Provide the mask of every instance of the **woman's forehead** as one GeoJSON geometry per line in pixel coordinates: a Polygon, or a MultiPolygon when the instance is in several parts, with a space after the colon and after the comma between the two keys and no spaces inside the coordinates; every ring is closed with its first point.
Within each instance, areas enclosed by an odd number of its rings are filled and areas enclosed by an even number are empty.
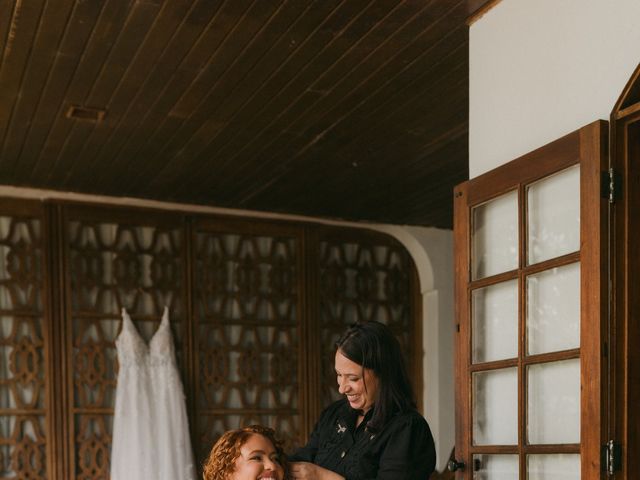
{"type": "Polygon", "coordinates": [[[266,453],[270,453],[275,451],[275,447],[269,439],[261,434],[257,433],[252,433],[246,440],[242,446],[241,445],[241,450],[248,452],[255,451],[262,451],[266,453]]]}
{"type": "Polygon", "coordinates": [[[352,372],[357,373],[361,373],[363,370],[363,366],[353,361],[348,358],[338,350],[335,356],[335,368],[337,372],[343,373],[352,372]]]}

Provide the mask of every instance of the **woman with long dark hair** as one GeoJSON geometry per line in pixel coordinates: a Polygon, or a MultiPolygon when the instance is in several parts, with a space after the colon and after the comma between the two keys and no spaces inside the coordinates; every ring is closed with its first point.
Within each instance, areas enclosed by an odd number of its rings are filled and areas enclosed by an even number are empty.
{"type": "Polygon", "coordinates": [[[435,467],[436,456],[433,438],[426,420],[417,412],[412,388],[398,342],[386,325],[372,321],[352,325],[336,343],[335,367],[339,393],[346,396],[324,410],[306,445],[290,456],[292,478],[296,480],[358,480],[362,479],[393,480],[427,480],[435,467]]]}

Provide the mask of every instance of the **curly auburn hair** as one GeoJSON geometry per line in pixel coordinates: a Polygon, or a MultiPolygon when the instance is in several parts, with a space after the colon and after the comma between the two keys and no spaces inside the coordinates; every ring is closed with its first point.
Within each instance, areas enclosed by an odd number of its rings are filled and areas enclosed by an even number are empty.
{"type": "Polygon", "coordinates": [[[221,436],[216,442],[203,466],[203,480],[228,480],[235,467],[235,461],[240,455],[240,450],[251,435],[258,434],[266,438],[273,444],[285,474],[284,478],[287,479],[289,470],[282,444],[276,437],[273,429],[259,425],[251,425],[242,428],[228,431],[221,436]]]}

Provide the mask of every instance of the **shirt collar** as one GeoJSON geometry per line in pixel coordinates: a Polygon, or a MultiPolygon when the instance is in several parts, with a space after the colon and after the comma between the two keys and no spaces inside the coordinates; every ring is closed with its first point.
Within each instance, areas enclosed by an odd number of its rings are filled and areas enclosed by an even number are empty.
{"type": "MultiPolygon", "coordinates": [[[[340,417],[350,432],[354,432],[356,429],[356,424],[358,416],[361,414],[361,410],[352,409],[347,400],[345,402],[345,408],[343,408],[340,417]]],[[[373,415],[374,407],[373,405],[365,414],[361,425],[366,425],[373,415]]]]}

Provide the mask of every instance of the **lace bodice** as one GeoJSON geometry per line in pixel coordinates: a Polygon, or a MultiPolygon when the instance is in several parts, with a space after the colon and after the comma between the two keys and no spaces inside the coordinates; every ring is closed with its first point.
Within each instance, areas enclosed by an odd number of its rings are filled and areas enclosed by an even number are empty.
{"type": "Polygon", "coordinates": [[[140,335],[127,312],[124,308],[122,311],[122,329],[115,342],[117,351],[118,360],[120,368],[131,366],[139,366],[147,362],[147,358],[149,354],[149,347],[140,335]]]}
{"type": "Polygon", "coordinates": [[[153,364],[166,363],[176,363],[175,350],[169,319],[168,307],[165,307],[161,322],[158,328],[151,339],[148,346],[139,333],[125,309],[122,310],[122,319],[123,317],[122,329],[116,340],[116,344],[118,359],[120,366],[129,366],[133,365],[138,366],[149,362],[153,364]]]}
{"type": "Polygon", "coordinates": [[[168,307],[165,307],[162,319],[157,331],[155,333],[149,343],[149,350],[150,360],[155,364],[168,362],[174,364],[176,363],[174,343],[169,321],[168,307]]]}

